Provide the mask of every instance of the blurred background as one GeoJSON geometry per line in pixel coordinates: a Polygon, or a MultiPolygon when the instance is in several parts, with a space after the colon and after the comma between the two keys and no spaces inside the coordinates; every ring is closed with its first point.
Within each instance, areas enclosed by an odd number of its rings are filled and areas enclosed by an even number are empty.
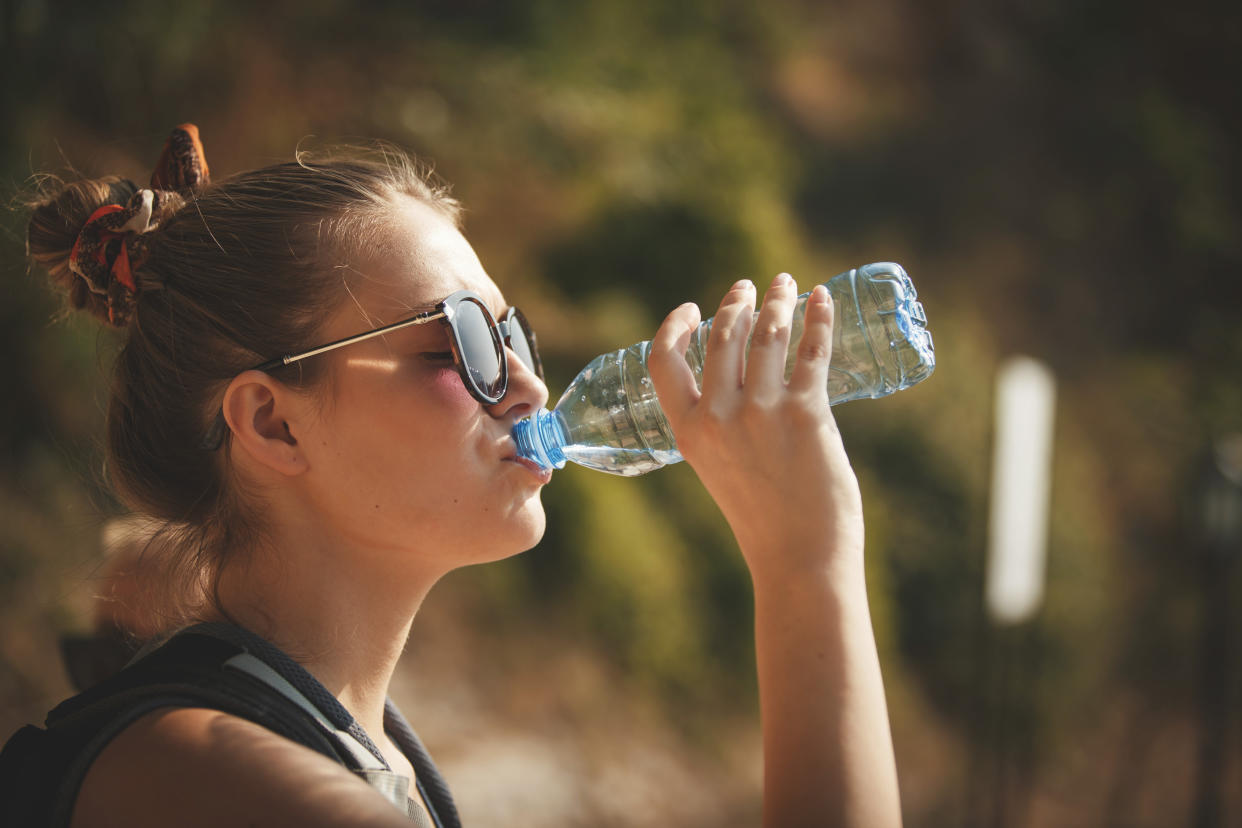
{"type": "MultiPolygon", "coordinates": [[[[901,261],[917,284],[937,344],[938,370],[927,382],[893,397],[835,409],[867,503],[869,582],[909,826],[1204,826],[1242,823],[1242,680],[1237,634],[1242,519],[1230,436],[1242,430],[1242,154],[1242,6],[1204,1],[872,0],[454,0],[265,2],[4,0],[0,31],[0,192],[16,200],[36,172],[122,173],[144,182],[172,125],[198,123],[214,177],[291,158],[297,147],[380,137],[429,159],[467,206],[466,232],[492,275],[539,331],[553,399],[591,356],[650,336],[665,313],[684,299],[712,308],[733,280],[791,271],[804,287],[867,261],[901,261]],[[1017,353],[1044,361],[1058,382],[1044,600],[1030,620],[1000,627],[983,603],[997,367],[1017,353]]],[[[511,561],[453,574],[426,603],[394,691],[452,783],[467,824],[744,826],[758,824],[761,779],[748,578],[723,520],[684,464],[631,480],[568,467],[545,490],[550,529],[538,549],[511,561]]],[[[102,482],[102,412],[115,336],[85,319],[63,319],[42,277],[26,272],[20,212],[0,218],[0,381],[0,739],[70,693],[57,641],[87,627],[105,520],[123,513],[102,482]]]]}

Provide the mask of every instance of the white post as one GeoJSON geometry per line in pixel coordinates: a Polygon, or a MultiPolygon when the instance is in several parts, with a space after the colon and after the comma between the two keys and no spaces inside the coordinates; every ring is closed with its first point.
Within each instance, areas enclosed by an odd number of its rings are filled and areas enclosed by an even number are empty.
{"type": "Polygon", "coordinates": [[[998,374],[995,417],[995,440],[985,593],[985,602],[992,619],[999,624],[1017,624],[1030,619],[1038,610],[1044,594],[1048,513],[1050,495],[1055,395],[1055,383],[1051,370],[1041,362],[1025,357],[1014,357],[1003,364],[998,374]]]}

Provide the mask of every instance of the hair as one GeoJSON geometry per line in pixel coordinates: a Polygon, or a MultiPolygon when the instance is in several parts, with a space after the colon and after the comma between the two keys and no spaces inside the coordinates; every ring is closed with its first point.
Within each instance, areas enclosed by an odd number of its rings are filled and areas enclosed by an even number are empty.
{"type": "MultiPolygon", "coordinates": [[[[301,154],[294,161],[242,173],[182,195],[161,190],[152,230],[142,236],[143,254],[133,271],[135,297],[125,341],[115,363],[107,417],[106,470],[115,494],[130,508],[159,522],[150,550],[159,557],[167,586],[182,596],[180,622],[192,618],[204,600],[216,604],[219,574],[231,557],[264,542],[259,497],[245,488],[228,463],[229,452],[204,450],[203,441],[219,411],[224,388],[234,376],[271,357],[305,348],[347,295],[351,268],[340,266],[361,257],[388,230],[392,205],[403,195],[425,202],[458,225],[459,205],[422,165],[401,151],[385,146],[378,151],[355,148],[317,157],[301,154]]],[[[103,204],[126,204],[138,189],[134,182],[113,176],[67,183],[48,178],[30,203],[26,253],[66,295],[70,306],[109,322],[106,298],[94,293],[69,266],[70,253],[87,219],[103,204]]],[[[290,384],[309,388],[322,380],[322,371],[311,361],[288,371],[290,384]]]]}

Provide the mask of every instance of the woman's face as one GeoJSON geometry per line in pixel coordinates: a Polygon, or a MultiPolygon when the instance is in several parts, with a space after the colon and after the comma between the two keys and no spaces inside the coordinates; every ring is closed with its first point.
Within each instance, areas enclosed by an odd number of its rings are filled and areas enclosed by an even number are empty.
{"type": "MultiPolygon", "coordinates": [[[[509,392],[499,404],[485,406],[474,399],[465,388],[452,360],[446,327],[437,320],[345,347],[322,358],[333,360],[322,410],[311,426],[309,505],[352,547],[410,554],[417,563],[441,570],[515,554],[537,544],[546,523],[539,492],[549,476],[516,459],[510,432],[515,422],[546,404],[547,387],[508,350],[509,392]]],[[[393,206],[393,229],[371,258],[356,265],[350,297],[322,334],[325,342],[406,318],[465,288],[480,295],[496,318],[509,306],[465,239],[451,223],[433,209],[410,197],[393,206]]]]}

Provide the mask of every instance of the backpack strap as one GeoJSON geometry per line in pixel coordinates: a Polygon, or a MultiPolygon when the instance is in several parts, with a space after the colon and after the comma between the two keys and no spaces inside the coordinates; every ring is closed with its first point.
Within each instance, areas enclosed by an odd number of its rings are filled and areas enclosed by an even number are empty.
{"type": "Polygon", "coordinates": [[[369,762],[357,754],[355,746],[359,746],[379,763],[376,767],[388,768],[380,750],[344,706],[316,679],[303,667],[283,651],[265,639],[241,627],[224,623],[213,622],[194,625],[179,634],[206,636],[230,643],[253,658],[246,660],[237,660],[231,666],[246,673],[245,665],[254,670],[251,675],[266,683],[275,675],[281,680],[273,687],[287,698],[294,701],[320,724],[326,723],[333,733],[352,737],[353,744],[348,744],[347,751],[358,759],[357,766],[364,769],[369,767],[369,762]]]}
{"type": "Polygon", "coordinates": [[[383,759],[374,755],[363,742],[346,730],[338,728],[300,692],[287,680],[267,664],[249,652],[244,652],[230,658],[222,664],[223,668],[239,671],[255,678],[274,690],[301,709],[317,724],[338,750],[349,758],[348,765],[355,770],[384,770],[387,766],[383,759]]]}
{"type": "MultiPolygon", "coordinates": [[[[159,647],[139,657],[122,672],[56,707],[48,716],[46,730],[27,725],[12,737],[0,755],[0,822],[16,825],[68,825],[80,786],[93,761],[112,739],[143,715],[162,707],[197,707],[213,709],[253,721],[350,769],[386,796],[404,812],[409,813],[408,780],[392,773],[376,746],[348,712],[307,671],[269,642],[237,626],[204,623],[181,631],[159,647]]],[[[444,784],[424,750],[415,754],[398,738],[419,775],[419,789],[438,828],[460,828],[452,801],[424,789],[424,772],[434,788],[444,784]]]]}
{"type": "Polygon", "coordinates": [[[0,781],[6,796],[0,798],[12,812],[5,824],[65,826],[69,823],[80,786],[92,763],[115,736],[146,714],[164,707],[199,707],[219,710],[260,724],[339,763],[348,765],[332,742],[300,709],[292,708],[283,696],[256,678],[237,671],[220,669],[222,664],[242,651],[237,646],[208,636],[178,635],[113,677],[57,706],[48,714],[45,730],[28,725],[12,738],[0,756],[0,781]]]}
{"type": "Polygon", "coordinates": [[[461,822],[448,786],[436,767],[424,745],[395,704],[388,698],[385,707],[385,730],[410,761],[415,770],[415,783],[435,823],[435,828],[461,828],[461,822]]]}
{"type": "MultiPolygon", "coordinates": [[[[357,762],[354,771],[400,806],[406,793],[387,793],[386,788],[391,782],[383,777],[385,773],[392,775],[378,748],[349,712],[303,667],[274,645],[242,627],[218,623],[205,623],[189,628],[186,633],[209,635],[236,643],[257,658],[230,660],[230,666],[254,668],[258,664],[259,671],[254,675],[284,679],[288,683],[272,683],[315,718],[326,731],[332,733],[335,741],[351,752],[357,762]],[[359,753],[360,747],[379,763],[376,767],[369,764],[366,756],[359,753]],[[291,691],[301,697],[301,702],[288,695],[291,691]]],[[[420,739],[391,699],[385,699],[384,729],[410,761],[415,771],[414,784],[436,828],[461,828],[461,823],[449,788],[420,739]]]]}

